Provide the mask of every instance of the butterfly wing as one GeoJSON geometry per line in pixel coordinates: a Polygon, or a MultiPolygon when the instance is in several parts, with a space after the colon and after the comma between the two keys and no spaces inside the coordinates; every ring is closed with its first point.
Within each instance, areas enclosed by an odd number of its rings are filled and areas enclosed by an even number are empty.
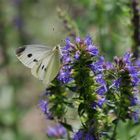
{"type": "Polygon", "coordinates": [[[21,47],[16,50],[16,54],[18,59],[26,66],[29,68],[33,68],[33,66],[37,63],[46,55],[52,51],[52,48],[47,47],[43,45],[27,45],[22,47],[21,47]]]}
{"type": "Polygon", "coordinates": [[[47,85],[56,77],[59,71],[60,67],[60,57],[61,53],[60,48],[59,46],[54,47],[53,49],[42,45],[27,45],[27,46],[19,48],[16,50],[16,54],[19,60],[26,66],[31,69],[32,74],[37,78],[44,81],[42,82],[45,83],[47,85]]]}
{"type": "Polygon", "coordinates": [[[53,51],[53,53],[50,60],[48,64],[48,67],[47,67],[43,81],[43,83],[45,83],[47,85],[56,77],[60,69],[60,65],[61,65],[60,61],[61,53],[60,48],[61,47],[57,46],[56,47],[53,51]]]}
{"type": "Polygon", "coordinates": [[[60,49],[57,45],[51,52],[46,55],[44,55],[46,56],[35,65],[34,66],[31,70],[32,74],[36,77],[41,80],[43,80],[43,83],[46,85],[48,85],[57,75],[60,69],[60,49]]]}
{"type": "Polygon", "coordinates": [[[47,68],[52,56],[52,53],[49,54],[43,57],[40,61],[36,63],[36,66],[35,64],[31,70],[31,73],[37,78],[40,80],[43,80],[44,78],[45,73],[47,68]]]}

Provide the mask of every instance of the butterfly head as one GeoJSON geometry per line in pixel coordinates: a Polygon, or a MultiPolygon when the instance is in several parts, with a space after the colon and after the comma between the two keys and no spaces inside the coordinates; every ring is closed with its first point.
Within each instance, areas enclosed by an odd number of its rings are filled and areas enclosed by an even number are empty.
{"type": "Polygon", "coordinates": [[[58,51],[60,49],[60,45],[57,45],[56,48],[58,51]]]}
{"type": "Polygon", "coordinates": [[[60,45],[58,45],[54,47],[53,50],[54,51],[59,51],[60,53],[60,45]]]}

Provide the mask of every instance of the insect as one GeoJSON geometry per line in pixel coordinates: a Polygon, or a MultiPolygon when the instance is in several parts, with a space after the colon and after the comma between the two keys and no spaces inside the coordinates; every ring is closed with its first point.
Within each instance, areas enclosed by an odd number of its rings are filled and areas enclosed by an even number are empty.
{"type": "Polygon", "coordinates": [[[16,55],[19,60],[26,66],[31,69],[31,73],[37,78],[40,80],[42,80],[45,85],[48,86],[51,82],[57,75],[60,69],[61,61],[60,63],[61,52],[60,47],[59,45],[52,48],[42,45],[27,45],[16,49],[16,55]]]}

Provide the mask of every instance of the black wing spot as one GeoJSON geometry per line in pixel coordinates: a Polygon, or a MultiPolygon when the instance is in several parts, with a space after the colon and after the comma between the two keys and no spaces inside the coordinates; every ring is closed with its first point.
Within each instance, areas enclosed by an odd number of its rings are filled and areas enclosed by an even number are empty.
{"type": "Polygon", "coordinates": [[[34,62],[38,62],[38,60],[36,59],[33,60],[34,62]]]}
{"type": "Polygon", "coordinates": [[[20,56],[25,49],[27,47],[19,47],[21,48],[17,48],[16,51],[16,55],[19,56],[20,56]]]}
{"type": "Polygon", "coordinates": [[[48,70],[46,69],[45,67],[44,71],[48,70]]]}
{"type": "Polygon", "coordinates": [[[31,57],[32,57],[32,54],[29,54],[26,56],[31,57]]]}
{"type": "Polygon", "coordinates": [[[44,64],[42,67],[43,70],[44,66],[44,64]]]}

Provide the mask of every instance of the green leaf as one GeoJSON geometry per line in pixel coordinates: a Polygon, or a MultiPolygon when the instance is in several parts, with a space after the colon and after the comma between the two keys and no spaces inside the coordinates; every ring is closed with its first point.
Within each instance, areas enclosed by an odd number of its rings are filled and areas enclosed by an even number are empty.
{"type": "Polygon", "coordinates": [[[85,107],[84,103],[81,103],[78,108],[78,112],[79,116],[82,116],[85,111],[84,110],[84,105],[85,107]]]}
{"type": "Polygon", "coordinates": [[[73,131],[72,126],[69,124],[63,122],[59,122],[60,124],[64,126],[64,127],[70,131],[74,132],[73,131]]]}
{"type": "Polygon", "coordinates": [[[139,140],[140,136],[140,132],[139,134],[140,130],[140,124],[137,124],[132,121],[128,120],[126,122],[120,121],[119,121],[117,129],[117,140],[139,140]]]}

